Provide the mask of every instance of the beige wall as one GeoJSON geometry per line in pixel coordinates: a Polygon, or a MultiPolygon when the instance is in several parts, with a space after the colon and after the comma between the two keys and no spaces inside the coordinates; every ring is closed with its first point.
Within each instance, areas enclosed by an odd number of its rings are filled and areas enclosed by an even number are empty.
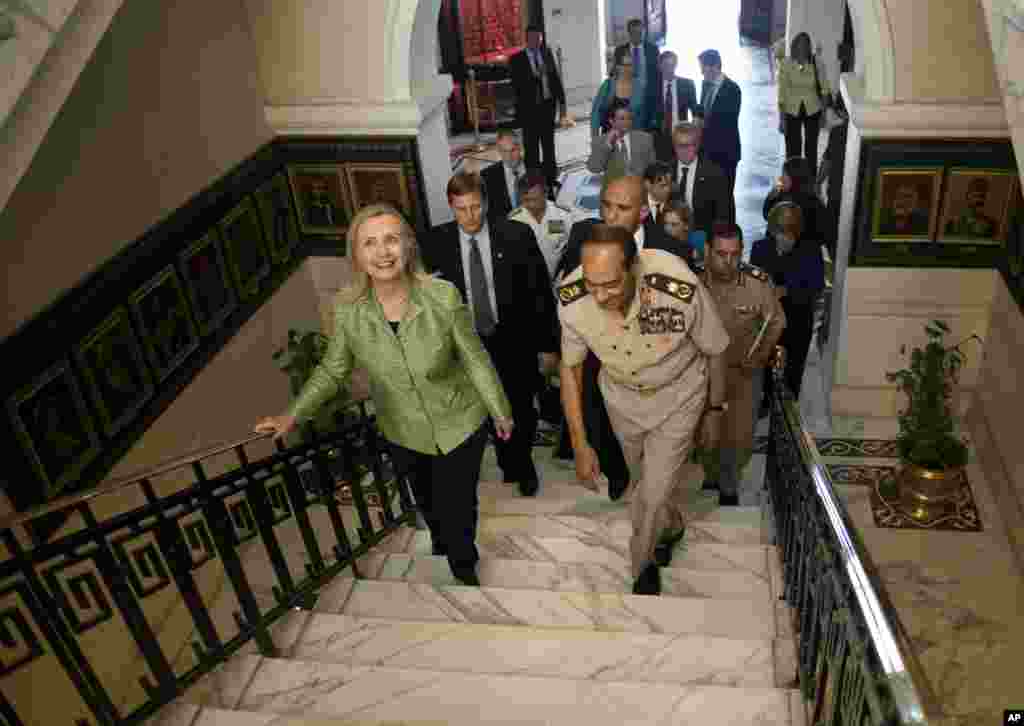
{"type": "Polygon", "coordinates": [[[264,119],[253,45],[241,3],[192,0],[153,2],[130,0],[119,11],[0,217],[0,266],[6,299],[0,323],[0,337],[6,335],[194,195],[272,138],[264,119]]]}
{"type": "Polygon", "coordinates": [[[995,453],[994,465],[986,467],[986,472],[992,471],[993,488],[1011,531],[1010,538],[1020,556],[1024,559],[1024,450],[1021,446],[1020,416],[1024,408],[1024,371],[1021,366],[1024,356],[1024,315],[999,275],[993,301],[984,357],[980,367],[976,400],[995,453]]]}
{"type": "Polygon", "coordinates": [[[894,44],[895,98],[899,101],[965,101],[999,97],[999,89],[991,55],[987,50],[990,46],[983,11],[977,0],[886,0],[886,4],[894,44]]]}

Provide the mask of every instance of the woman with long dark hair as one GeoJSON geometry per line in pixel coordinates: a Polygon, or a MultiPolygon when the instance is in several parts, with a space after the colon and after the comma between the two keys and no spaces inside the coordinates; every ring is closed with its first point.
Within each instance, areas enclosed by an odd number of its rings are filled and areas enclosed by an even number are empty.
{"type": "Polygon", "coordinates": [[[767,221],[770,212],[779,202],[789,201],[798,205],[802,210],[804,236],[825,246],[834,259],[835,253],[835,243],[832,227],[828,222],[828,211],[815,192],[815,177],[808,161],[800,157],[794,157],[786,160],[783,165],[781,174],[774,189],[768,195],[763,206],[763,216],[767,221]]]}

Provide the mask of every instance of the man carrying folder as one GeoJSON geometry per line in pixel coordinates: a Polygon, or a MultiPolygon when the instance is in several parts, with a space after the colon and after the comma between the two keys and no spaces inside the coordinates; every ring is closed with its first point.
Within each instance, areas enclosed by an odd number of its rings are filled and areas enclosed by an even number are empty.
{"type": "Polygon", "coordinates": [[[704,489],[719,491],[719,505],[737,506],[740,475],[752,452],[756,407],[760,404],[764,368],[773,356],[775,347],[785,326],[785,316],[769,274],[742,261],[743,248],[742,233],[738,226],[729,222],[718,222],[713,225],[711,239],[707,246],[704,269],[698,273],[714,301],[720,317],[730,337],[730,343],[724,354],[726,383],[726,402],[718,450],[704,453],[705,473],[704,489]]]}

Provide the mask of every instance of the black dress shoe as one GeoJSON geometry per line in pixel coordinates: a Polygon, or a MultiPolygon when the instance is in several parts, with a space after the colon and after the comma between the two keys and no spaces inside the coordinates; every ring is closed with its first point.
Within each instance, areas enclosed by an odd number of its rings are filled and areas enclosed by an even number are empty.
{"type": "Polygon", "coordinates": [[[536,496],[539,488],[539,480],[536,478],[528,479],[530,478],[524,478],[519,483],[519,490],[522,496],[529,497],[536,496]]]}
{"type": "Polygon", "coordinates": [[[737,494],[731,494],[719,493],[719,501],[718,499],[719,506],[738,506],[739,502],[737,494]]]}
{"type": "Polygon", "coordinates": [[[705,480],[702,485],[702,492],[714,492],[719,490],[719,482],[712,480],[705,480]]]}
{"type": "Polygon", "coordinates": [[[633,594],[642,595],[660,595],[661,589],[660,573],[657,565],[652,563],[647,566],[636,580],[633,587],[633,594]]]}
{"type": "Polygon", "coordinates": [[[468,586],[479,587],[481,584],[474,569],[460,569],[452,571],[457,580],[463,585],[468,586]]]}
{"type": "Polygon", "coordinates": [[[432,544],[432,555],[437,556],[447,556],[446,548],[442,545],[436,544],[432,544]]]}
{"type": "Polygon", "coordinates": [[[611,500],[615,501],[621,498],[628,487],[629,480],[609,479],[608,493],[611,500]]]}
{"type": "Polygon", "coordinates": [[[667,567],[671,562],[674,548],[678,542],[682,540],[685,532],[685,528],[681,528],[678,532],[660,541],[656,546],[654,552],[654,557],[656,564],[660,567],[667,567]]]}

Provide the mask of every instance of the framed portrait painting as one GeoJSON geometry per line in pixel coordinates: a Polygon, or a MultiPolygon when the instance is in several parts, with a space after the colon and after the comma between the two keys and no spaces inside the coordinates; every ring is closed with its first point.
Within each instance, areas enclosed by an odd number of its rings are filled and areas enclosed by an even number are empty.
{"type": "Polygon", "coordinates": [[[113,437],[134,417],[153,394],[154,386],[147,367],[143,350],[133,330],[127,310],[122,307],[117,309],[76,348],[75,357],[80,368],[89,394],[99,418],[103,433],[108,437],[113,437]]]}
{"type": "Polygon", "coordinates": [[[206,335],[218,328],[237,306],[237,299],[231,283],[222,245],[216,229],[210,229],[206,235],[183,251],[179,257],[179,268],[201,335],[206,335]]]}
{"type": "Polygon", "coordinates": [[[934,239],[937,223],[943,168],[938,166],[917,168],[899,167],[883,167],[878,170],[875,201],[872,224],[872,239],[876,242],[928,242],[934,239]]]}
{"type": "Polygon", "coordinates": [[[386,163],[388,164],[350,163],[344,165],[355,211],[373,203],[385,203],[392,204],[404,213],[407,219],[413,219],[412,200],[402,163],[386,163]]]}
{"type": "Polygon", "coordinates": [[[263,280],[270,275],[271,266],[264,242],[262,228],[256,208],[251,198],[247,197],[234,208],[218,225],[223,239],[227,264],[242,300],[247,299],[258,293],[263,280]]]}
{"type": "Polygon", "coordinates": [[[939,241],[944,243],[983,244],[999,245],[1005,241],[1011,207],[1015,196],[1016,172],[1005,169],[952,168],[948,173],[939,228],[939,241]]]}
{"type": "Polygon", "coordinates": [[[352,212],[341,164],[307,164],[288,166],[288,175],[302,233],[338,236],[344,235],[352,212]]]}
{"type": "Polygon", "coordinates": [[[174,267],[168,265],[130,297],[130,306],[135,317],[146,353],[158,381],[162,382],[198,347],[199,341],[182,286],[174,267]]]}
{"type": "Polygon", "coordinates": [[[298,223],[289,191],[288,181],[284,172],[279,172],[256,190],[255,196],[268,248],[273,262],[280,263],[288,260],[300,239],[298,223]]]}
{"type": "Polygon", "coordinates": [[[8,413],[21,448],[45,488],[47,497],[51,497],[77,479],[102,450],[96,429],[69,361],[65,359],[52,366],[30,384],[15,393],[7,402],[8,413]]]}

